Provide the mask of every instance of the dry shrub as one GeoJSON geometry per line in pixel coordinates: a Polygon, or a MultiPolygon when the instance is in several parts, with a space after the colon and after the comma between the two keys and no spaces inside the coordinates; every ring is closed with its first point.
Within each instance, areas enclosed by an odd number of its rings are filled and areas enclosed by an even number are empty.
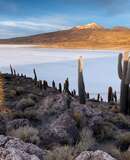
{"type": "Polygon", "coordinates": [[[75,156],[74,153],[74,148],[70,146],[60,146],[62,147],[57,147],[51,151],[50,152],[49,150],[47,154],[45,158],[44,156],[45,160],[73,160],[75,156]]]}
{"type": "Polygon", "coordinates": [[[130,151],[125,151],[127,152],[121,152],[121,160],[130,160],[130,151]]]}
{"type": "Polygon", "coordinates": [[[122,151],[126,151],[128,148],[130,144],[130,132],[125,132],[127,133],[122,133],[122,134],[118,136],[118,143],[119,147],[122,151]]]}
{"type": "Polygon", "coordinates": [[[80,127],[81,117],[82,119],[81,113],[79,112],[75,112],[73,115],[73,117],[76,122],[78,127],[80,127]]]}
{"type": "Polygon", "coordinates": [[[117,116],[113,116],[112,120],[111,118],[111,122],[120,128],[126,128],[130,127],[130,124],[125,115],[124,115],[120,113],[119,113],[117,114],[115,115],[117,116]]]}
{"type": "Polygon", "coordinates": [[[22,87],[18,86],[17,88],[16,86],[16,94],[19,95],[23,94],[25,92],[24,87],[22,87]]]}
{"type": "Polygon", "coordinates": [[[18,103],[17,106],[16,106],[18,110],[23,110],[27,108],[35,105],[35,102],[30,98],[25,98],[21,99],[18,103]]]}
{"type": "Polygon", "coordinates": [[[25,142],[34,143],[32,144],[37,144],[37,146],[40,142],[40,139],[38,135],[39,135],[39,131],[35,128],[27,126],[23,127],[21,127],[17,129],[14,129],[8,133],[9,135],[14,137],[19,138],[25,142]]]}
{"type": "Polygon", "coordinates": [[[87,128],[86,128],[82,129],[82,130],[80,134],[80,139],[79,143],[75,146],[75,150],[76,149],[78,153],[88,150],[90,147],[96,143],[95,138],[94,139],[93,134],[91,130],[87,128]]]}

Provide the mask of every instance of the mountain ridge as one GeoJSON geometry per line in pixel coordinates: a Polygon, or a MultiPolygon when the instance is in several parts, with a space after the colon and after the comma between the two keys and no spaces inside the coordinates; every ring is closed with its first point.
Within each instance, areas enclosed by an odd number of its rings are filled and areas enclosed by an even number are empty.
{"type": "Polygon", "coordinates": [[[62,30],[54,32],[45,33],[34,35],[29,36],[25,37],[20,37],[3,40],[0,40],[0,44],[33,44],[41,46],[39,47],[54,48],[79,48],[98,49],[103,49],[101,48],[111,49],[115,48],[120,49],[130,49],[130,29],[125,27],[117,26],[110,29],[111,28],[106,28],[93,22],[94,23],[86,24],[88,25],[77,26],[67,30],[62,30]]]}

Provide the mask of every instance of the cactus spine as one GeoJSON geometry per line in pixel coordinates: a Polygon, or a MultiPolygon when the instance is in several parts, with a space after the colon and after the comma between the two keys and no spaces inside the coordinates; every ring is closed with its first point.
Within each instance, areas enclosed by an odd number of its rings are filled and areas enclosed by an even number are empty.
{"type": "Polygon", "coordinates": [[[83,59],[81,56],[78,60],[78,92],[80,100],[81,105],[82,104],[85,104],[86,103],[86,99],[85,88],[83,77],[83,59]]]}
{"type": "Polygon", "coordinates": [[[118,73],[119,77],[121,80],[120,98],[120,108],[122,113],[127,114],[128,114],[130,105],[129,100],[129,91],[130,75],[130,63],[129,54],[130,53],[126,52],[123,54],[125,55],[119,54],[118,61],[118,73]]]}

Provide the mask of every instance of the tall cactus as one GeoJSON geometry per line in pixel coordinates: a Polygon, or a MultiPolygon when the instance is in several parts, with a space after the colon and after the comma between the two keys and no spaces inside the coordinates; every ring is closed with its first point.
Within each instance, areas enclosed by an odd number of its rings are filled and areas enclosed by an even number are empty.
{"type": "Polygon", "coordinates": [[[79,57],[78,62],[78,92],[80,100],[81,105],[82,104],[85,104],[86,102],[86,98],[85,87],[83,77],[83,58],[81,57],[79,57]]]}
{"type": "Polygon", "coordinates": [[[13,69],[11,64],[10,63],[10,67],[11,75],[13,75],[14,74],[13,69]]]}
{"type": "Polygon", "coordinates": [[[36,85],[37,83],[37,76],[35,68],[33,69],[34,77],[34,81],[36,85]]]}
{"type": "Polygon", "coordinates": [[[122,113],[127,114],[128,114],[130,105],[129,100],[129,91],[130,75],[130,63],[129,54],[130,53],[126,52],[123,54],[125,55],[119,54],[118,61],[118,73],[119,77],[121,80],[121,84],[120,99],[120,108],[122,113]]]}
{"type": "Polygon", "coordinates": [[[109,104],[111,102],[113,102],[113,90],[111,86],[108,88],[108,100],[109,104]]]}

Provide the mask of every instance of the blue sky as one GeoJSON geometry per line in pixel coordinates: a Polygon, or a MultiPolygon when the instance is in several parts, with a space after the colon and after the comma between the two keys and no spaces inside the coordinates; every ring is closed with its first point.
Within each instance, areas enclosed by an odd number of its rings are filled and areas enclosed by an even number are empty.
{"type": "Polygon", "coordinates": [[[95,22],[102,25],[106,27],[123,26],[130,27],[130,0],[123,0],[125,1],[119,0],[0,0],[0,38],[8,38],[18,36],[23,36],[35,34],[40,33],[49,32],[58,30],[67,29],[77,25],[83,25],[88,23],[95,22]]]}

